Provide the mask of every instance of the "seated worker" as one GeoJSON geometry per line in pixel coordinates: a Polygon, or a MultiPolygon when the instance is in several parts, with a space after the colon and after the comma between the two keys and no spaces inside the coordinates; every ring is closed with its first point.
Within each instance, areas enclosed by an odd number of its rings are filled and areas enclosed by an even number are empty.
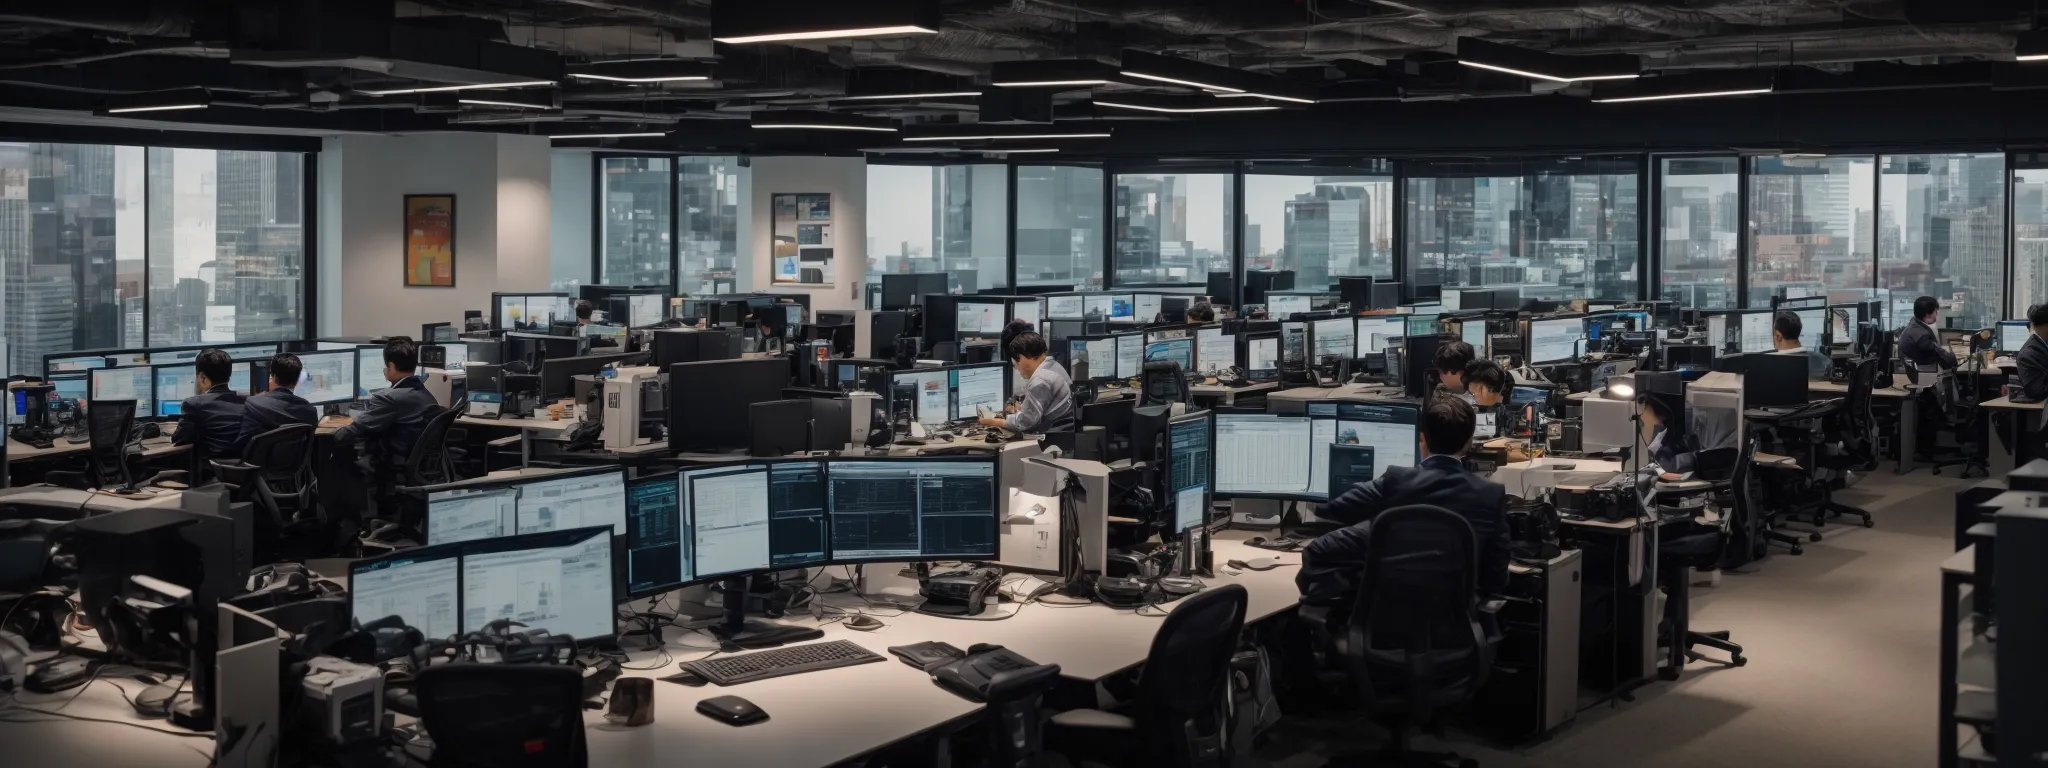
{"type": "Polygon", "coordinates": [[[250,441],[259,434],[290,424],[318,425],[318,409],[294,393],[302,372],[302,364],[294,354],[282,353],[273,357],[269,364],[268,390],[247,400],[231,456],[240,456],[250,441]]]}
{"type": "Polygon", "coordinates": [[[1453,393],[1464,393],[1466,389],[1464,374],[1467,367],[1476,357],[1475,349],[1468,343],[1459,340],[1445,343],[1438,347],[1434,360],[1434,368],[1438,375],[1441,387],[1446,391],[1453,393]]]}
{"type": "Polygon", "coordinates": [[[574,305],[574,310],[576,317],[576,324],[579,326],[593,325],[594,305],[586,300],[580,300],[574,305]]]}
{"type": "MultiPolygon", "coordinates": [[[[1513,386],[1513,377],[1495,361],[1482,359],[1473,361],[1467,365],[1463,378],[1468,393],[1472,398],[1478,413],[1492,412],[1504,436],[1507,425],[1513,420],[1507,419],[1506,396],[1513,386]]],[[[1517,462],[1530,460],[1524,441],[1514,440],[1507,443],[1508,462],[1517,462]]]]}
{"type": "Polygon", "coordinates": [[[245,395],[229,390],[228,385],[232,374],[233,362],[228,354],[218,348],[209,348],[202,351],[195,361],[199,393],[183,400],[180,406],[179,419],[172,441],[174,445],[198,445],[211,457],[230,457],[239,455],[236,440],[245,407],[245,395]]]}
{"type": "Polygon", "coordinates": [[[415,374],[417,366],[417,350],[410,337],[398,336],[391,339],[384,348],[384,379],[392,385],[371,395],[361,413],[334,434],[334,444],[337,450],[361,442],[366,444],[365,459],[388,466],[405,460],[430,420],[443,410],[415,374]]]}
{"type": "MultiPolygon", "coordinates": [[[[1953,370],[1957,365],[1955,354],[1942,343],[1937,326],[1939,302],[1931,296],[1921,296],[1915,299],[1913,308],[1914,318],[1897,332],[1896,347],[1900,359],[1914,366],[1934,366],[1942,370],[1953,370]]],[[[1919,424],[1916,449],[1921,460],[1931,460],[1944,416],[1938,401],[1937,389],[1922,382],[1924,388],[1917,393],[1919,424]]]]}
{"type": "Polygon", "coordinates": [[[1475,415],[1471,406],[1458,397],[1437,394],[1422,410],[1421,442],[1427,456],[1417,467],[1390,466],[1374,480],[1356,485],[1317,511],[1318,516],[1351,526],[1323,535],[1305,547],[1297,583],[1305,605],[1348,605],[1357,585],[1353,582],[1367,556],[1367,532],[1374,517],[1384,510],[1407,505],[1435,505],[1468,519],[1475,535],[1479,567],[1475,583],[1481,595],[1499,594],[1507,583],[1511,543],[1506,513],[1507,493],[1503,486],[1466,471],[1461,457],[1474,433],[1475,415]]]}
{"type": "Polygon", "coordinates": [[[1193,324],[1203,324],[1216,322],[1216,314],[1212,305],[1207,302],[1199,302],[1191,305],[1186,314],[1186,322],[1193,324]]]}
{"type": "Polygon", "coordinates": [[[1826,379],[1832,367],[1832,361],[1828,355],[1815,349],[1803,347],[1800,340],[1803,330],[1801,319],[1794,313],[1787,311],[1776,312],[1773,327],[1773,349],[1783,352],[1796,351],[1804,349],[1809,371],[1809,379],[1826,379]]]}
{"type": "Polygon", "coordinates": [[[1650,460],[1661,470],[1660,479],[1668,481],[1682,480],[1694,470],[1695,455],[1690,446],[1680,444],[1680,440],[1670,437],[1674,434],[1668,427],[1676,416],[1667,401],[1654,397],[1642,397],[1638,403],[1641,419],[1641,428],[1646,441],[1646,452],[1650,460]]]}
{"type": "Polygon", "coordinates": [[[2018,391],[2012,399],[2038,402],[2048,398],[2048,304],[2038,304],[2029,308],[2027,314],[2031,332],[2026,342],[2015,355],[2018,371],[2018,391]]]}
{"type": "Polygon", "coordinates": [[[1049,433],[1074,431],[1078,420],[1078,409],[1074,401],[1070,375],[1058,361],[1049,358],[1045,338],[1033,330],[1019,334],[1009,342],[1006,350],[1018,373],[1028,381],[1023,402],[1015,414],[1007,417],[984,417],[977,420],[981,425],[998,427],[1021,433],[1049,433]]]}

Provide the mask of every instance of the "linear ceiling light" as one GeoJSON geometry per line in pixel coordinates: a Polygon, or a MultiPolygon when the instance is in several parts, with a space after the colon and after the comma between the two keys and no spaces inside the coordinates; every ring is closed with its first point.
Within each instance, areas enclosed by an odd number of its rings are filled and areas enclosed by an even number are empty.
{"type": "Polygon", "coordinates": [[[443,92],[479,89],[503,89],[551,86],[556,85],[555,81],[543,80],[523,81],[471,84],[380,90],[367,90],[359,92],[367,95],[380,96],[443,92]]]}
{"type": "Polygon", "coordinates": [[[2030,62],[2048,60],[2048,30],[2034,30],[2016,34],[2014,50],[2015,61],[2030,62]]]}
{"type": "Polygon", "coordinates": [[[588,73],[569,73],[568,77],[577,79],[638,84],[670,82],[699,81],[706,81],[710,79],[709,75],[682,75],[635,77],[629,77],[588,73]]]}
{"type": "Polygon", "coordinates": [[[667,136],[667,132],[625,132],[621,133],[603,133],[556,135],[548,136],[552,140],[591,139],[642,138],[660,137],[667,136]]]}
{"type": "Polygon", "coordinates": [[[1231,68],[1161,55],[1134,49],[1124,49],[1119,72],[1123,76],[1224,93],[1242,93],[1248,91],[1247,81],[1257,76],[1231,68]]]}
{"type": "Polygon", "coordinates": [[[993,86],[1012,88],[1082,88],[1111,83],[1116,69],[1097,61],[1085,59],[1059,59],[1054,60],[1003,61],[992,64],[990,81],[993,86]]]}
{"type": "Polygon", "coordinates": [[[711,65],[695,61],[680,59],[638,59],[627,61],[599,62],[578,66],[566,76],[580,80],[638,84],[699,81],[709,81],[713,73],[711,65]]]}
{"type": "Polygon", "coordinates": [[[1061,151],[1057,148],[1034,148],[1020,149],[992,148],[983,150],[984,154],[1007,154],[1030,153],[1055,153],[1061,151]]]}
{"type": "Polygon", "coordinates": [[[898,128],[894,120],[849,114],[815,111],[791,110],[756,111],[749,117],[753,129],[866,131],[875,132],[896,132],[898,128]]]}
{"type": "Polygon", "coordinates": [[[927,34],[936,34],[942,19],[938,0],[778,0],[774,2],[745,2],[738,0],[720,0],[712,3],[710,16],[711,38],[716,42],[733,44],[927,34]]]}
{"type": "Polygon", "coordinates": [[[1266,93],[1244,92],[1242,93],[1224,93],[1214,94],[1218,98],[1258,98],[1304,104],[1313,104],[1318,103],[1316,99],[1301,97],[1266,93]]]}
{"type": "Polygon", "coordinates": [[[980,95],[980,91],[961,91],[953,92],[912,93],[843,96],[838,99],[847,101],[860,100],[916,99],[937,98],[953,98],[976,97],[980,95]]]}
{"type": "Polygon", "coordinates": [[[1037,140],[1093,138],[1109,138],[1112,134],[1108,132],[1088,132],[1084,133],[1044,133],[1012,134],[958,135],[905,136],[903,141],[966,141],[989,140],[1037,140]]]}
{"type": "Polygon", "coordinates": [[[120,95],[112,97],[97,113],[103,115],[204,109],[212,105],[212,96],[206,88],[190,87],[169,90],[120,95]]]}
{"type": "Polygon", "coordinates": [[[205,109],[210,105],[203,103],[196,103],[192,104],[182,104],[118,108],[111,108],[104,110],[107,114],[113,114],[147,112],[198,109],[205,109]]]}
{"type": "Polygon", "coordinates": [[[1640,60],[1632,54],[1614,54],[1575,56],[1558,54],[1512,46],[1473,37],[1463,37],[1458,40],[1457,59],[1466,66],[1557,83],[1634,79],[1640,75],[1640,60]]]}
{"type": "Polygon", "coordinates": [[[1646,78],[1595,88],[1591,100],[1596,103],[1619,103],[1766,94],[1775,91],[1775,73],[1770,70],[1728,70],[1646,78]]]}
{"type": "Polygon", "coordinates": [[[1128,101],[1107,101],[1097,98],[1093,103],[1098,106],[1162,113],[1184,114],[1270,111],[1279,110],[1281,107],[1270,105],[1222,106],[1200,106],[1176,107],[1141,104],[1128,101]]]}
{"type": "Polygon", "coordinates": [[[551,89],[546,91],[515,91],[466,94],[458,95],[456,100],[459,104],[524,109],[559,109],[561,105],[562,90],[551,89]]]}

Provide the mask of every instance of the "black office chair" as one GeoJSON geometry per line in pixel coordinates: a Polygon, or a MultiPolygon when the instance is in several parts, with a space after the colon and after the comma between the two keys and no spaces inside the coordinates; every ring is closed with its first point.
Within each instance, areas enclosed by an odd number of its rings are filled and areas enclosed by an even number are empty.
{"type": "Polygon", "coordinates": [[[1666,617],[1668,658],[1660,673],[1665,680],[1677,680],[1686,663],[1704,658],[1692,647],[1702,645],[1731,653],[1730,666],[1746,666],[1742,647],[1730,641],[1729,631],[1693,631],[1690,626],[1689,571],[1713,565],[1722,556],[1726,543],[1726,535],[1721,529],[1689,524],[1693,532],[1676,535],[1679,525],[1668,525],[1659,534],[1666,537],[1659,544],[1659,578],[1667,590],[1666,617]]]}
{"type": "Polygon", "coordinates": [[[401,463],[378,471],[372,492],[378,516],[386,521],[420,531],[424,521],[424,501],[415,494],[404,493],[401,489],[443,484],[461,479],[450,456],[448,439],[452,426],[461,414],[460,409],[443,409],[428,421],[411,450],[401,463]]]}
{"type": "Polygon", "coordinates": [[[417,673],[414,685],[422,722],[435,747],[429,765],[450,768],[582,768],[588,765],[582,712],[583,676],[573,667],[555,665],[456,663],[430,667],[417,673]]]}
{"type": "Polygon", "coordinates": [[[1827,518],[1848,515],[1859,517],[1866,528],[1874,526],[1874,519],[1869,511],[1835,500],[1834,493],[1847,487],[1850,472],[1869,472],[1877,466],[1876,426],[1871,406],[1877,362],[1869,357],[1854,363],[1848,383],[1848,393],[1842,409],[1828,419],[1829,428],[1824,434],[1824,441],[1814,452],[1818,480],[1822,485],[1824,500],[1814,511],[1814,523],[1817,527],[1825,524],[1827,518]]]}
{"type": "Polygon", "coordinates": [[[76,471],[52,471],[48,476],[49,482],[81,490],[107,488],[128,491],[160,481],[184,478],[186,471],[178,470],[157,473],[138,483],[134,478],[141,472],[137,465],[139,457],[132,454],[130,442],[135,434],[135,411],[138,400],[92,400],[87,407],[86,420],[89,441],[83,469],[76,471]]]}
{"type": "Polygon", "coordinates": [[[1368,531],[1368,553],[1357,596],[1344,625],[1324,627],[1330,648],[1372,716],[1388,718],[1393,740],[1381,756],[1388,763],[1427,765],[1450,763],[1469,768],[1478,763],[1451,753],[1419,753],[1410,749],[1408,726],[1433,727],[1439,711],[1466,701],[1485,686],[1501,636],[1482,622],[1482,613],[1498,611],[1498,603],[1481,604],[1476,594],[1477,544],[1470,523],[1460,516],[1436,506],[1410,505],[1388,510],[1375,517],[1368,531]]]}
{"type": "Polygon", "coordinates": [[[1247,610],[1248,594],[1241,585],[1225,584],[1186,598],[1169,613],[1156,633],[1136,693],[1125,714],[1091,709],[1070,710],[1053,715],[1046,736],[1051,749],[1082,763],[1153,768],[1223,766],[1228,759],[1226,697],[1231,658],[1237,646],[1247,610]]]}
{"type": "MultiPolygon", "coordinates": [[[[251,502],[258,511],[258,550],[277,554],[296,547],[280,547],[280,541],[305,539],[304,534],[325,530],[327,519],[320,505],[315,503],[315,485],[311,462],[315,427],[308,424],[287,424],[254,436],[246,446],[241,460],[214,460],[211,464],[214,471],[232,491],[234,500],[251,502]]],[[[332,554],[315,545],[313,556],[332,554]]]]}
{"type": "Polygon", "coordinates": [[[992,768],[1037,768],[1042,764],[1045,721],[1041,709],[1044,694],[1059,682],[1060,667],[1056,665],[1040,665],[1027,668],[997,673],[991,680],[987,693],[984,722],[988,753],[984,764],[992,768]]]}
{"type": "MultiPolygon", "coordinates": [[[[1939,475],[1944,467],[1963,466],[1961,477],[1971,478],[1973,470],[1989,475],[1983,441],[1977,439],[1976,428],[1981,412],[1974,392],[1963,389],[1956,371],[1928,371],[1917,365],[1908,369],[1909,377],[1917,382],[1930,383],[1934,396],[1931,403],[1935,408],[1932,416],[1922,415],[1921,429],[1932,427],[1936,432],[1931,437],[1933,453],[1928,459],[1932,474],[1939,475]],[[1939,436],[1945,433],[1951,435],[1954,446],[1940,446],[1939,436]],[[1930,374],[1936,378],[1928,382],[1930,374]]],[[[1923,401],[1922,408],[1930,404],[1923,401]]]]}

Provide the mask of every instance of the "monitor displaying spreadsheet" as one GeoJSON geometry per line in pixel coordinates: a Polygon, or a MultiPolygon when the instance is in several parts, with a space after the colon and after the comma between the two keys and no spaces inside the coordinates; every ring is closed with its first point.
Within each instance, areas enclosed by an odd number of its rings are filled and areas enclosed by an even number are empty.
{"type": "Polygon", "coordinates": [[[1384,351],[1388,340],[1405,337],[1406,333],[1406,322],[1403,317],[1396,315],[1358,317],[1356,321],[1356,334],[1357,357],[1362,359],[1377,355],[1384,351]]]}
{"type": "Polygon", "coordinates": [[[1084,316],[1106,320],[1110,318],[1113,309],[1111,296],[1104,294],[1088,295],[1084,297],[1084,316]]]}
{"type": "Polygon", "coordinates": [[[1221,328],[1208,327],[1196,329],[1196,368],[1204,373],[1217,373],[1236,365],[1236,340],[1234,336],[1223,333],[1221,328]]]}
{"type": "Polygon", "coordinates": [[[1312,296],[1304,294],[1275,294],[1267,295],[1268,318],[1283,320],[1297,313],[1304,313],[1312,311],[1313,302],[1312,296]]]}
{"type": "Polygon", "coordinates": [[[682,473],[684,516],[693,522],[697,574],[699,578],[763,570],[770,568],[768,471],[764,465],[749,465],[744,467],[697,470],[682,473]]]}
{"type": "Polygon", "coordinates": [[[1183,371],[1193,371],[1195,357],[1194,340],[1185,338],[1157,341],[1145,346],[1144,354],[1145,362],[1169,361],[1178,363],[1183,371]]]}
{"type": "Polygon", "coordinates": [[[136,419],[150,419],[154,401],[154,368],[147,366],[131,366],[127,367],[95,369],[91,371],[90,399],[95,401],[118,400],[134,400],[136,404],[134,409],[136,419]]]}
{"type": "Polygon", "coordinates": [[[1216,417],[1215,436],[1215,492],[1219,494],[1252,495],[1290,495],[1302,493],[1307,486],[1310,467],[1310,419],[1304,416],[1218,413],[1216,417]]]}
{"type": "Polygon", "coordinates": [[[1996,335],[1998,350],[2009,355],[2015,355],[2032,335],[2028,322],[2024,320],[1999,321],[1996,335]]]}
{"type": "Polygon", "coordinates": [[[462,632],[477,632],[493,621],[508,619],[532,628],[583,640],[612,637],[616,630],[612,537],[602,529],[576,529],[500,540],[503,550],[466,552],[461,559],[462,601],[462,632]]]}
{"type": "Polygon", "coordinates": [[[1772,335],[1773,314],[1768,311],[1753,311],[1740,314],[1738,351],[1742,353],[1763,353],[1773,350],[1772,335]]]}
{"type": "Polygon", "coordinates": [[[1116,378],[1123,379],[1135,378],[1142,374],[1143,354],[1143,335],[1138,333],[1127,333],[1115,335],[1116,347],[1116,378]]]}
{"type": "Polygon", "coordinates": [[[1141,322],[1154,322],[1160,315],[1163,296],[1156,294],[1141,294],[1134,295],[1134,317],[1141,322]]]}
{"type": "Polygon", "coordinates": [[[1327,487],[1328,453],[1324,447],[1331,444],[1368,446],[1374,450],[1375,478],[1391,466],[1413,466],[1418,462],[1417,429],[1421,408],[1415,404],[1342,401],[1310,401],[1307,411],[1314,422],[1312,430],[1311,472],[1307,491],[1318,492],[1327,487]]]}
{"type": "Polygon", "coordinates": [[[1045,317],[1049,319],[1082,319],[1086,313],[1084,296],[1078,295],[1055,295],[1046,298],[1046,304],[1045,317]]]}
{"type": "Polygon", "coordinates": [[[1583,322],[1578,318],[1559,319],[1530,321],[1529,329],[1529,349],[1528,362],[1533,365],[1568,361],[1577,358],[1577,345],[1583,334],[1583,322]]]}
{"type": "Polygon", "coordinates": [[[624,489],[624,473],[621,468],[601,471],[552,476],[522,482],[517,485],[516,532],[522,534],[610,525],[616,535],[624,535],[626,531],[624,489]]]}
{"type": "Polygon", "coordinates": [[[1356,357],[1356,325],[1353,317],[1341,317],[1312,321],[1310,325],[1310,332],[1314,346],[1312,362],[1318,362],[1326,357],[1335,357],[1341,359],[1351,359],[1356,357]]]}

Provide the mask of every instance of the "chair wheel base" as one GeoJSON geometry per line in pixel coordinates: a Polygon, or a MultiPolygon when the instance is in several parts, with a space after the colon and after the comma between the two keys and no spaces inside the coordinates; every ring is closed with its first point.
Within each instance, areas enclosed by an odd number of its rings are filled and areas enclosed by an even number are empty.
{"type": "Polygon", "coordinates": [[[1816,532],[1809,534],[1808,541],[1812,543],[1820,543],[1823,539],[1822,533],[1816,532]]]}
{"type": "Polygon", "coordinates": [[[1739,654],[1732,655],[1731,662],[1732,666],[1739,667],[1746,666],[1747,658],[1739,654]]]}
{"type": "Polygon", "coordinates": [[[1874,521],[1866,519],[1862,523],[1862,527],[1869,528],[1874,528],[1874,521]]]}
{"type": "Polygon", "coordinates": [[[1790,554],[1796,556],[1803,554],[1803,547],[1799,545],[1793,545],[1789,551],[1790,554]]]}

